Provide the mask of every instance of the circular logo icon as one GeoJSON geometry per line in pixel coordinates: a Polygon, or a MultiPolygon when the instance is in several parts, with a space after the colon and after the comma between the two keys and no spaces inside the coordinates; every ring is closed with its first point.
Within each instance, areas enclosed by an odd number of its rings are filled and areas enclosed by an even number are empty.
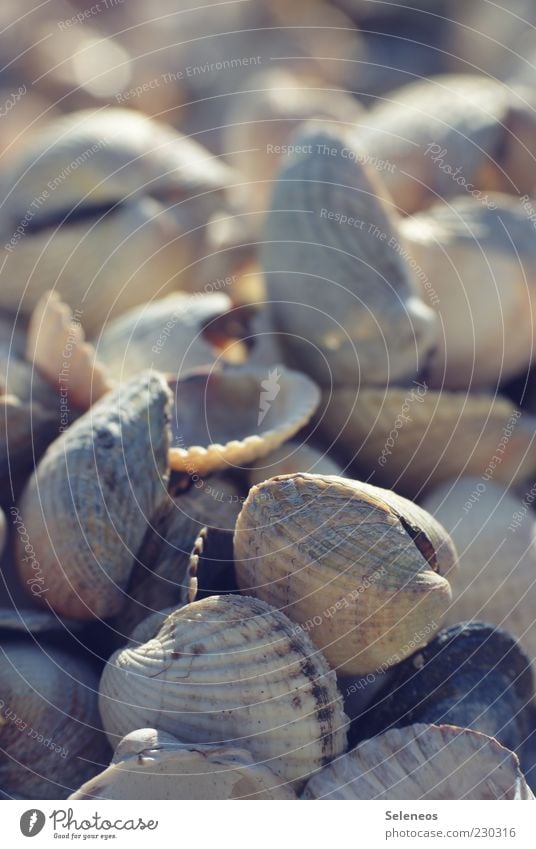
{"type": "Polygon", "coordinates": [[[45,824],[46,818],[43,812],[37,809],[32,809],[23,813],[20,819],[20,829],[23,835],[27,837],[33,837],[40,833],[45,824]]]}

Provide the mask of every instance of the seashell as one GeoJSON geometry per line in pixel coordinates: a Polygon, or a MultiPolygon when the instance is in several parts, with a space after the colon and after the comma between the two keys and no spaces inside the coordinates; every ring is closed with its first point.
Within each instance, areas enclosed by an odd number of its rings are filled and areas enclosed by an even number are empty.
{"type": "MultiPolygon", "coordinates": [[[[215,364],[218,358],[218,349],[210,338],[210,329],[217,324],[217,320],[230,312],[232,304],[229,297],[223,293],[187,295],[183,293],[175,294],[135,307],[106,325],[94,342],[100,361],[106,365],[109,375],[116,380],[124,380],[148,368],[180,376],[192,369],[215,364]]],[[[245,358],[247,354],[244,344],[239,339],[227,338],[222,334],[218,341],[223,349],[228,346],[233,350],[233,359],[245,358]]]]}
{"type": "Polygon", "coordinates": [[[296,799],[295,793],[264,765],[256,763],[246,749],[209,744],[182,743],[171,735],[156,729],[140,729],[126,736],[118,745],[111,764],[105,771],[86,782],[70,799],[179,799],[215,800],[228,799],[296,799]]]}
{"type": "Polygon", "coordinates": [[[520,770],[518,757],[486,735],[450,725],[416,724],[402,729],[393,729],[364,742],[326,767],[310,779],[302,795],[302,799],[342,799],[451,800],[467,799],[535,800],[520,770]]]}
{"type": "Polygon", "coordinates": [[[536,124],[533,111],[523,91],[517,91],[491,77],[473,74],[446,74],[418,80],[387,94],[368,112],[357,130],[361,143],[369,154],[390,164],[381,173],[397,208],[408,214],[414,213],[439,197],[451,198],[465,191],[483,203],[489,202],[488,192],[501,191],[517,194],[531,193],[536,179],[536,173],[529,152],[534,146],[536,124]]]}
{"type": "Polygon", "coordinates": [[[175,417],[172,423],[173,445],[169,453],[169,463],[173,470],[199,476],[204,476],[221,469],[243,466],[269,453],[294,435],[309,421],[319,401],[319,392],[314,383],[303,374],[276,365],[272,370],[246,367],[217,371],[199,371],[186,376],[175,382],[175,417]]]}
{"type": "Polygon", "coordinates": [[[39,647],[28,640],[3,641],[0,651],[0,744],[3,754],[0,764],[0,783],[10,793],[22,793],[30,798],[55,799],[67,797],[70,792],[93,775],[109,758],[109,751],[100,723],[97,704],[98,675],[84,659],[72,656],[62,649],[39,647]]]}
{"type": "Polygon", "coordinates": [[[317,414],[319,432],[348,464],[353,463],[363,478],[373,476],[375,483],[395,489],[414,498],[423,490],[460,475],[493,474],[497,481],[507,484],[523,480],[536,472],[536,454],[532,447],[536,437],[536,419],[518,410],[507,398],[490,395],[431,391],[424,383],[405,388],[391,387],[387,390],[361,386],[357,394],[349,389],[337,389],[329,396],[325,394],[317,414]],[[499,455],[502,460],[499,464],[494,458],[499,455]]]}
{"type": "Polygon", "coordinates": [[[210,597],[187,606],[169,616],[153,639],[142,646],[127,647],[111,656],[101,679],[99,703],[103,724],[111,742],[140,727],[157,723],[159,729],[174,735],[183,742],[245,747],[260,765],[267,766],[297,789],[311,773],[345,750],[347,722],[333,674],[322,656],[311,643],[283,614],[258,600],[230,595],[210,597]]]}
{"type": "Polygon", "coordinates": [[[232,192],[239,203],[251,213],[255,213],[255,226],[260,226],[265,212],[269,207],[269,197],[276,171],[288,153],[290,138],[302,122],[312,119],[322,121],[322,125],[346,126],[358,120],[365,113],[356,99],[347,93],[332,86],[328,88],[323,80],[305,79],[286,68],[277,67],[254,74],[248,79],[248,89],[236,93],[228,113],[223,142],[228,160],[243,177],[243,183],[232,192]]]}
{"type": "Polygon", "coordinates": [[[390,214],[383,186],[365,163],[365,158],[349,136],[313,127],[306,128],[292,140],[297,150],[280,172],[274,190],[261,248],[261,258],[272,315],[288,364],[306,371],[322,386],[354,385],[361,379],[368,383],[382,383],[388,378],[395,380],[415,375],[424,365],[436,342],[438,331],[437,316],[419,297],[417,287],[401,254],[396,221],[390,214]]]}
{"type": "Polygon", "coordinates": [[[438,628],[451,600],[449,578],[456,565],[456,554],[452,542],[442,527],[425,511],[394,493],[350,479],[317,475],[297,474],[274,478],[252,488],[237,521],[235,536],[235,563],[238,586],[245,592],[268,602],[300,624],[339,675],[375,673],[386,669],[412,653],[413,647],[425,645],[438,628]]]}
{"type": "Polygon", "coordinates": [[[533,698],[533,679],[529,660],[513,637],[503,630],[477,622],[456,624],[443,630],[426,646],[398,665],[385,690],[380,693],[365,719],[351,730],[360,739],[372,737],[391,727],[403,727],[417,723],[451,724],[481,732],[495,738],[504,746],[515,751],[525,742],[532,726],[531,705],[533,698]]]}
{"type": "Polygon", "coordinates": [[[59,428],[59,413],[42,406],[39,402],[27,403],[12,395],[0,395],[0,418],[5,422],[0,431],[0,479],[3,483],[4,491],[0,499],[3,504],[11,502],[17,493],[21,483],[31,471],[35,462],[39,460],[50,443],[57,437],[59,428]]]}
{"type": "Polygon", "coordinates": [[[79,311],[81,324],[89,335],[96,333],[106,320],[154,296],[165,295],[187,280],[195,287],[233,269],[236,257],[237,225],[225,195],[233,176],[231,170],[197,143],[134,110],[79,111],[50,122],[49,127],[30,137],[4,177],[2,195],[4,199],[0,230],[4,235],[0,307],[29,314],[45,291],[54,288],[71,307],[79,311]],[[22,294],[19,280],[27,281],[22,294]]]}
{"type": "Polygon", "coordinates": [[[427,368],[427,381],[433,387],[452,389],[488,387],[512,377],[528,367],[534,352],[533,336],[536,319],[536,250],[534,242],[534,225],[519,199],[506,195],[492,194],[493,210],[472,198],[454,198],[450,204],[436,204],[421,214],[400,221],[400,230],[418,270],[414,276],[421,285],[423,298],[429,297],[441,317],[442,333],[427,368]]]}
{"type": "Polygon", "coordinates": [[[340,476],[344,474],[343,469],[325,452],[321,452],[308,443],[300,443],[293,441],[288,441],[265,457],[254,462],[251,467],[248,474],[250,486],[258,485],[269,478],[277,476],[303,472],[314,474],[340,476]]]}
{"type": "Polygon", "coordinates": [[[160,375],[144,373],[107,394],[52,444],[38,465],[22,496],[19,510],[32,547],[33,560],[25,558],[22,543],[17,548],[19,574],[23,582],[32,577],[35,561],[39,564],[44,599],[58,614],[78,619],[109,617],[117,613],[123,603],[135,556],[142,542],[150,519],[166,496],[170,391],[160,375]]]}
{"type": "Polygon", "coordinates": [[[517,638],[532,662],[536,664],[536,623],[534,617],[536,602],[536,519],[525,506],[524,501],[513,492],[494,482],[473,478],[447,482],[429,493],[422,504],[449,531],[459,553],[460,570],[454,581],[454,599],[445,619],[446,624],[477,619],[505,628],[517,638]]]}
{"type": "Polygon", "coordinates": [[[4,513],[0,508],[0,557],[2,556],[7,536],[7,523],[6,518],[4,513]]]}

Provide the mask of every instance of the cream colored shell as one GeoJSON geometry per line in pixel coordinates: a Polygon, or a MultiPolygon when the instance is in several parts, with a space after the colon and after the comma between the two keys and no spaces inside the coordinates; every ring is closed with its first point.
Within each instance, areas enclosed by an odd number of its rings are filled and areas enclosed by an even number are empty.
{"type": "Polygon", "coordinates": [[[242,590],[273,605],[301,625],[340,676],[382,672],[427,643],[439,627],[451,601],[450,576],[456,564],[456,552],[445,530],[425,511],[394,493],[350,479],[301,473],[273,478],[251,489],[237,521],[234,544],[237,582],[242,590]]]}
{"type": "Polygon", "coordinates": [[[143,373],[106,395],[51,445],[26,486],[19,505],[21,518],[33,549],[28,554],[20,540],[17,549],[19,573],[23,583],[34,577],[38,568],[43,590],[42,599],[61,615],[84,619],[113,616],[121,608],[136,554],[141,544],[151,518],[167,494],[170,392],[165,381],[160,375],[143,373]]]}
{"type": "Polygon", "coordinates": [[[173,443],[169,453],[170,468],[198,477],[226,468],[243,467],[273,450],[293,436],[309,421],[319,402],[320,394],[315,384],[305,375],[277,365],[270,369],[244,367],[191,373],[175,383],[175,412],[172,423],[173,443]]]}
{"type": "Polygon", "coordinates": [[[296,800],[295,793],[265,766],[256,763],[248,750],[223,745],[182,743],[171,735],[155,729],[140,729],[128,735],[119,743],[110,766],[103,772],[84,784],[70,799],[153,799],[172,800],[275,799],[296,800]]]}
{"type": "Polygon", "coordinates": [[[132,645],[112,655],[101,677],[99,704],[104,726],[112,745],[135,728],[154,725],[188,743],[211,743],[248,749],[257,763],[267,767],[296,786],[302,785],[308,776],[345,750],[347,722],[334,674],[307,637],[282,614],[263,602],[240,596],[212,596],[182,608],[169,616],[151,640],[140,646],[132,645]]]}
{"type": "Polygon", "coordinates": [[[521,772],[517,756],[486,735],[454,726],[417,724],[400,729],[393,729],[363,742],[355,749],[339,758],[309,781],[303,794],[303,799],[417,800],[535,800],[521,772]]]}

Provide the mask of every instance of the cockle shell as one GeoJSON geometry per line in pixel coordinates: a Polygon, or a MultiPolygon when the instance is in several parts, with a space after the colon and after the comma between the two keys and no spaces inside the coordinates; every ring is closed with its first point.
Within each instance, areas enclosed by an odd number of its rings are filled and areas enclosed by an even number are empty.
{"type": "Polygon", "coordinates": [[[168,617],[152,640],[141,646],[127,647],[111,656],[101,679],[99,703],[104,727],[112,743],[136,728],[153,725],[187,743],[214,743],[247,748],[258,763],[268,767],[295,786],[302,784],[308,776],[345,750],[347,722],[333,674],[322,656],[303,633],[281,613],[259,600],[230,595],[210,597],[182,608],[168,617]]]}
{"type": "Polygon", "coordinates": [[[118,745],[111,764],[105,771],[86,782],[70,799],[146,799],[209,800],[236,799],[296,799],[295,793],[264,765],[256,763],[247,749],[211,744],[182,743],[171,735],[156,729],[140,729],[126,736],[118,745]]]}
{"type": "Polygon", "coordinates": [[[165,498],[168,473],[167,456],[169,440],[170,391],[160,375],[143,373],[106,395],[50,446],[27,485],[20,503],[20,512],[33,551],[27,556],[21,543],[17,547],[18,565],[22,582],[34,576],[37,566],[42,580],[44,600],[61,615],[84,619],[113,616],[120,609],[136,555],[152,516],[165,498]]]}
{"type": "Polygon", "coordinates": [[[437,317],[419,296],[418,290],[400,253],[402,246],[381,184],[350,137],[310,125],[292,139],[296,151],[281,170],[275,185],[261,249],[261,258],[275,328],[280,332],[288,364],[304,370],[323,386],[356,385],[359,380],[369,383],[383,383],[387,378],[398,379],[414,375],[424,366],[436,340],[438,329],[437,317]]]}
{"type": "MultiPolygon", "coordinates": [[[[447,529],[455,543],[459,556],[460,568],[453,585],[453,603],[445,619],[446,625],[468,620],[480,620],[506,628],[517,638],[531,660],[536,665],[536,519],[533,513],[515,493],[492,481],[479,478],[463,478],[457,481],[449,481],[429,493],[421,504],[447,529]]],[[[526,500],[530,502],[530,488],[526,500]]]]}
{"type": "Polygon", "coordinates": [[[79,311],[81,323],[88,334],[94,334],[106,320],[151,297],[166,295],[187,279],[192,286],[214,279],[216,270],[225,277],[234,262],[234,254],[225,232],[237,224],[224,195],[233,178],[231,170],[197,143],[133,110],[106,109],[99,112],[83,111],[60,118],[29,139],[4,178],[0,224],[4,245],[1,281],[0,307],[30,313],[45,290],[56,289],[68,304],[79,311]],[[26,282],[22,292],[20,279],[26,282]]]}
{"type": "Polygon", "coordinates": [[[98,771],[109,758],[109,749],[101,727],[97,704],[98,675],[85,659],[73,656],[58,648],[36,646],[32,641],[20,639],[3,641],[0,647],[0,745],[3,754],[0,760],[0,782],[7,791],[21,792],[31,798],[66,798],[70,792],[98,771]]]}
{"type": "MultiPolygon", "coordinates": [[[[427,365],[427,381],[433,387],[452,389],[493,387],[526,369],[535,357],[534,328],[536,324],[536,244],[533,222],[518,198],[490,193],[495,209],[491,209],[473,198],[456,198],[449,204],[436,204],[421,214],[400,221],[400,231],[417,266],[413,266],[417,282],[421,284],[423,300],[429,300],[439,313],[442,329],[437,342],[437,348],[427,365]]],[[[536,200],[531,204],[533,213],[536,200]]]]}
{"type": "Polygon", "coordinates": [[[289,139],[302,122],[310,119],[321,120],[324,126],[330,124],[346,126],[358,120],[364,112],[357,100],[347,93],[328,85],[322,80],[307,79],[292,73],[289,69],[277,67],[254,74],[248,80],[248,88],[236,93],[228,112],[223,143],[230,162],[243,177],[243,183],[237,186],[234,193],[238,200],[251,213],[257,213],[255,222],[257,229],[262,223],[262,218],[269,206],[269,198],[275,173],[289,151],[289,139]]]}
{"type": "Polygon", "coordinates": [[[252,488],[237,521],[235,536],[236,577],[242,591],[260,598],[286,613],[292,620],[300,624],[340,676],[380,672],[411,654],[415,647],[425,645],[438,628],[452,598],[448,577],[456,565],[456,555],[452,542],[442,527],[427,512],[392,492],[344,478],[303,474],[276,477],[252,488]]]}
{"type": "Polygon", "coordinates": [[[381,735],[365,741],[350,752],[342,756],[311,778],[302,795],[303,799],[342,799],[451,800],[468,799],[535,800],[520,770],[518,757],[486,735],[455,726],[417,724],[401,729],[392,729],[381,735]]]}
{"type": "MultiPolygon", "coordinates": [[[[223,293],[187,295],[183,293],[175,293],[166,297],[135,307],[106,325],[94,342],[98,358],[105,365],[111,377],[117,380],[124,380],[141,371],[151,368],[177,376],[183,376],[191,369],[214,364],[218,358],[218,350],[204,334],[220,318],[230,311],[232,305],[229,297],[223,293]]],[[[238,357],[238,342],[229,335],[228,344],[232,345],[234,354],[238,357]]]]}
{"type": "Polygon", "coordinates": [[[343,475],[343,469],[326,452],[322,452],[307,443],[301,443],[290,440],[268,455],[254,462],[251,467],[248,474],[250,486],[256,485],[272,477],[300,472],[325,475],[343,475]]]}
{"type": "Polygon", "coordinates": [[[219,370],[193,372],[175,382],[175,414],[172,422],[173,444],[169,453],[171,469],[199,477],[224,468],[241,467],[269,453],[295,434],[308,422],[318,404],[320,395],[316,385],[305,375],[278,365],[271,370],[246,366],[219,370]]]}
{"type": "Polygon", "coordinates": [[[524,744],[532,729],[532,704],[534,696],[534,684],[530,661],[510,633],[476,621],[454,625],[439,632],[429,644],[396,666],[392,676],[369,709],[367,716],[352,727],[352,738],[360,740],[374,736],[391,727],[404,727],[416,723],[451,724],[481,732],[497,739],[499,743],[514,751],[524,744]]]}
{"type": "Polygon", "coordinates": [[[536,418],[521,412],[505,397],[462,392],[432,391],[423,383],[404,388],[391,387],[386,390],[372,387],[361,387],[357,394],[351,389],[336,389],[329,395],[325,394],[317,413],[320,432],[349,464],[353,463],[361,475],[415,498],[425,489],[461,475],[493,474],[498,481],[508,484],[525,479],[536,472],[536,418]]]}
{"type": "Polygon", "coordinates": [[[419,80],[385,94],[374,108],[367,112],[357,130],[361,143],[370,155],[389,162],[390,166],[382,172],[388,189],[399,210],[412,214],[439,197],[449,198],[466,192],[485,203],[490,191],[505,191],[514,194],[531,193],[535,182],[536,172],[530,155],[536,134],[536,123],[533,111],[521,91],[516,95],[512,88],[492,78],[474,74],[446,74],[419,80]]]}

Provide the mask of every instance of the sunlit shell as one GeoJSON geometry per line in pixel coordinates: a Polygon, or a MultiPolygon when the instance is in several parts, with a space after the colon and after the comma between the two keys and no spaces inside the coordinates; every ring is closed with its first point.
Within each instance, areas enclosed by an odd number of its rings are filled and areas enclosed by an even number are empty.
{"type": "Polygon", "coordinates": [[[295,434],[311,417],[319,402],[319,391],[313,382],[303,374],[275,365],[273,369],[231,368],[226,370],[193,372],[175,383],[175,409],[172,423],[173,441],[169,454],[171,468],[191,475],[204,476],[215,470],[244,466],[269,453],[295,434]]]}
{"type": "Polygon", "coordinates": [[[345,750],[347,722],[333,672],[308,638],[281,613],[260,601],[240,596],[227,595],[210,597],[182,608],[168,617],[154,638],[141,646],[129,646],[111,656],[101,679],[99,704],[104,727],[112,744],[138,727],[155,725],[186,743],[212,743],[248,748],[256,761],[297,786],[316,770],[345,750]]]}
{"type": "Polygon", "coordinates": [[[393,668],[393,674],[370,707],[366,717],[352,727],[352,740],[360,740],[375,736],[391,727],[403,727],[417,723],[450,724],[485,733],[513,751],[519,751],[531,734],[534,685],[530,662],[513,636],[501,629],[477,621],[458,624],[442,630],[423,648],[393,668]]]}
{"type": "Polygon", "coordinates": [[[323,386],[355,385],[359,379],[369,383],[382,383],[388,378],[397,379],[414,375],[422,368],[435,344],[438,328],[437,316],[421,299],[410,271],[401,254],[402,248],[396,223],[389,210],[382,184],[350,137],[310,125],[292,139],[298,150],[287,158],[275,184],[270,210],[263,234],[261,257],[273,319],[288,364],[305,371],[323,386]]]}
{"type": "Polygon", "coordinates": [[[0,782],[6,791],[25,794],[30,798],[64,798],[83,781],[92,776],[109,758],[109,749],[101,729],[97,703],[98,675],[84,658],[74,657],[61,649],[38,647],[31,640],[4,641],[0,647],[0,744],[3,754],[0,760],[0,782]]]}
{"type": "Polygon", "coordinates": [[[353,462],[363,477],[414,497],[418,496],[422,490],[460,475],[476,475],[492,473],[495,479],[506,484],[525,479],[536,471],[536,418],[521,412],[505,397],[489,395],[430,391],[424,383],[403,388],[391,387],[387,390],[361,386],[358,393],[348,389],[340,389],[325,397],[318,410],[319,429],[349,464],[353,462]],[[501,462],[492,461],[500,450],[501,462]]]}
{"type": "Polygon", "coordinates": [[[448,74],[422,79],[386,93],[366,115],[357,130],[359,138],[369,155],[390,163],[382,173],[397,208],[410,214],[424,207],[439,196],[449,198],[468,192],[485,204],[490,191],[506,191],[517,195],[532,191],[535,181],[535,168],[530,152],[534,145],[536,126],[533,110],[522,93],[518,96],[510,87],[489,76],[473,74],[448,74]]]}
{"type": "Polygon", "coordinates": [[[507,195],[493,194],[493,210],[473,198],[455,198],[451,204],[437,204],[419,215],[401,220],[400,228],[414,262],[411,266],[421,287],[423,300],[435,307],[440,316],[442,329],[437,341],[437,348],[427,366],[427,380],[431,386],[443,388],[487,388],[522,372],[536,356],[535,334],[536,318],[536,246],[534,224],[520,200],[507,195]]]}
{"type": "Polygon", "coordinates": [[[344,471],[328,454],[320,451],[309,444],[291,441],[285,443],[265,457],[252,464],[248,477],[251,486],[259,484],[271,477],[299,472],[304,472],[325,475],[341,475],[344,471]]]}
{"type": "Polygon", "coordinates": [[[32,548],[33,559],[25,560],[24,546],[20,540],[17,549],[19,572],[23,582],[35,576],[36,563],[42,580],[43,598],[58,614],[83,619],[113,616],[124,603],[126,589],[135,558],[152,516],[166,496],[170,393],[164,379],[160,375],[143,373],[105,396],[69,428],[50,446],[25,489],[20,504],[20,515],[32,548]]]}
{"type": "Polygon", "coordinates": [[[118,745],[112,762],[106,770],[84,784],[76,793],[72,794],[71,799],[175,799],[179,800],[268,799],[296,799],[295,793],[264,765],[256,763],[247,749],[211,744],[182,743],[171,735],[156,729],[141,729],[126,736],[118,745]]]}
{"type": "Polygon", "coordinates": [[[518,639],[532,661],[536,663],[536,520],[530,506],[531,498],[536,502],[536,488],[527,490],[524,500],[501,485],[479,478],[463,478],[457,481],[447,482],[435,489],[423,500],[422,505],[446,527],[455,543],[459,554],[460,570],[453,583],[453,603],[445,619],[446,624],[477,619],[506,628],[518,639]]]}
{"type": "Polygon", "coordinates": [[[425,645],[438,628],[452,598],[448,577],[457,564],[453,544],[443,528],[425,511],[394,493],[345,478],[303,474],[275,477],[252,489],[237,520],[235,539],[236,580],[243,591],[273,605],[301,625],[339,675],[378,673],[411,654],[416,647],[425,645]]]}
{"type": "Polygon", "coordinates": [[[303,794],[304,799],[337,799],[450,800],[469,799],[534,800],[533,796],[520,770],[517,756],[486,735],[450,725],[434,725],[416,724],[403,729],[393,729],[381,735],[365,741],[355,749],[339,758],[319,773],[310,779],[303,794]]]}

